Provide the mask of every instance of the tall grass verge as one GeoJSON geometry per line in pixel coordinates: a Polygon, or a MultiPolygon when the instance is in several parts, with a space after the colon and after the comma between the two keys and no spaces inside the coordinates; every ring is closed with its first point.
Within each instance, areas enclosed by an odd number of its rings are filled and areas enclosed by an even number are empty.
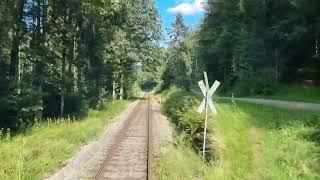
{"type": "Polygon", "coordinates": [[[261,95],[252,96],[250,97],[263,98],[279,100],[295,101],[308,102],[320,103],[320,87],[305,87],[301,85],[281,85],[281,88],[276,92],[274,94],[261,96],[261,95]]]}
{"type": "MultiPolygon", "coordinates": [[[[198,152],[194,150],[184,135],[186,131],[177,134],[175,144],[170,144],[162,149],[162,153],[155,176],[159,179],[320,179],[320,112],[316,112],[296,110],[289,110],[279,109],[271,107],[234,101],[217,101],[217,106],[219,114],[216,117],[210,116],[209,121],[209,133],[208,137],[212,143],[210,145],[213,151],[211,163],[203,163],[201,157],[198,152]]],[[[171,93],[165,93],[165,101],[170,102],[169,98],[171,93]]],[[[180,114],[175,110],[180,108],[171,109],[171,113],[180,114]]],[[[189,114],[189,119],[195,118],[189,114]]],[[[182,117],[177,121],[184,121],[182,117]]],[[[177,93],[180,90],[172,90],[177,93]]],[[[194,108],[199,104],[194,104],[194,108]]],[[[177,102],[174,104],[181,104],[177,102]]]]}
{"type": "Polygon", "coordinates": [[[72,157],[72,156],[82,145],[87,143],[103,131],[105,124],[127,107],[127,101],[118,101],[114,103],[107,103],[102,111],[90,110],[87,117],[77,121],[72,118],[68,118],[56,120],[49,120],[43,123],[37,123],[33,128],[29,129],[24,133],[10,138],[2,138],[0,141],[0,179],[42,179],[44,175],[57,169],[66,160],[72,157]]]}

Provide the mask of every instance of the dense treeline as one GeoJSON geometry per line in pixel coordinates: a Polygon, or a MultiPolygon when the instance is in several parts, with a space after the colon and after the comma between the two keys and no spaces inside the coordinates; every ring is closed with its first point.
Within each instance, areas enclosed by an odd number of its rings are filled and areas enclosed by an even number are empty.
{"type": "Polygon", "coordinates": [[[198,58],[202,65],[209,71],[210,75],[222,81],[225,86],[236,86],[239,93],[272,93],[274,84],[279,81],[291,82],[305,79],[314,80],[320,80],[320,59],[319,55],[320,25],[320,1],[316,0],[309,0],[305,1],[295,0],[225,0],[223,1],[213,0],[208,1],[206,14],[198,34],[199,41],[198,58]]]}
{"type": "Polygon", "coordinates": [[[165,53],[165,63],[161,78],[162,81],[159,87],[159,90],[169,89],[168,88],[173,85],[189,90],[193,86],[191,80],[195,78],[197,64],[196,57],[196,48],[197,50],[195,35],[191,28],[185,25],[182,14],[177,14],[175,21],[171,23],[172,27],[168,30],[168,34],[170,37],[170,41],[165,53]]]}
{"type": "Polygon", "coordinates": [[[205,6],[206,12],[203,20],[201,24],[197,29],[193,30],[183,28],[179,15],[172,26],[176,35],[183,37],[178,39],[171,35],[171,42],[167,53],[169,54],[167,60],[168,67],[162,77],[165,82],[165,86],[168,86],[169,78],[173,84],[184,87],[188,87],[192,84],[196,85],[194,77],[199,77],[200,73],[203,69],[207,70],[211,78],[220,80],[226,89],[238,94],[269,94],[274,92],[278,87],[277,82],[288,83],[300,82],[306,80],[313,80],[313,83],[318,83],[320,78],[320,1],[316,0],[258,0],[254,1],[250,0],[208,0],[205,6]],[[176,64],[176,66],[169,65],[171,63],[176,64]],[[180,28],[175,24],[180,24],[180,28]]]}
{"type": "Polygon", "coordinates": [[[138,82],[146,88],[161,81],[161,89],[166,89],[172,85],[176,85],[185,89],[190,90],[202,76],[202,70],[206,69],[212,79],[217,79],[223,82],[224,88],[238,94],[271,94],[277,89],[277,82],[294,82],[308,79],[317,82],[320,78],[319,36],[320,32],[320,4],[318,0],[253,0],[208,0],[205,5],[205,16],[198,28],[192,29],[184,24],[182,15],[178,14],[168,31],[171,40],[167,48],[159,48],[158,42],[161,35],[161,26],[157,10],[153,0],[124,1],[112,0],[2,0],[0,6],[0,128],[16,128],[32,124],[32,119],[82,113],[90,107],[99,108],[103,99],[112,97],[125,98],[131,95],[138,82]],[[165,66],[160,68],[164,61],[165,66]]]}
{"type": "Polygon", "coordinates": [[[116,0],[1,0],[0,5],[0,118],[0,127],[16,129],[30,125],[35,118],[50,117],[55,117],[83,112],[90,107],[99,108],[102,100],[107,98],[114,94],[121,99],[127,97],[132,93],[133,85],[137,78],[137,69],[144,68],[153,61],[159,51],[157,45],[161,32],[161,27],[157,10],[153,0],[120,1],[116,0]]]}

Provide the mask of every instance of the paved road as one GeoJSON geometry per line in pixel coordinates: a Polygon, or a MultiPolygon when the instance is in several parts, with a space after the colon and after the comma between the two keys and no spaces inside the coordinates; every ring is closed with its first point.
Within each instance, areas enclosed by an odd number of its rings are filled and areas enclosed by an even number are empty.
{"type": "Polygon", "coordinates": [[[78,154],[66,163],[66,165],[56,173],[47,179],[61,180],[62,179],[74,180],[83,179],[125,179],[127,180],[136,179],[146,180],[148,175],[148,170],[152,165],[152,160],[160,147],[160,143],[166,140],[170,140],[171,134],[169,123],[160,112],[160,106],[152,100],[142,99],[129,105],[128,109],[119,116],[114,122],[107,126],[104,134],[96,141],[82,148],[78,154]],[[151,131],[148,131],[148,117],[150,117],[150,126],[151,131]],[[148,104],[150,104],[148,112],[148,104]],[[147,141],[149,137],[151,141],[147,141]]]}
{"type": "MultiPolygon", "coordinates": [[[[245,98],[234,98],[236,100],[253,103],[258,104],[268,105],[271,106],[288,109],[298,109],[307,110],[320,111],[320,104],[318,103],[311,103],[301,102],[287,101],[275,100],[263,99],[245,98]]],[[[224,97],[220,97],[217,99],[232,99],[232,98],[224,97]]]]}

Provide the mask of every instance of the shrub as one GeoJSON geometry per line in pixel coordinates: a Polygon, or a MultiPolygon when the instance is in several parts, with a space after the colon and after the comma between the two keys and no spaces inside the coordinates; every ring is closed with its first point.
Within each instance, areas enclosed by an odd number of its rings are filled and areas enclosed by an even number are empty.
{"type": "Polygon", "coordinates": [[[236,79],[234,84],[232,88],[232,91],[237,95],[250,95],[254,94],[259,95],[270,95],[275,93],[279,88],[280,87],[278,82],[277,81],[274,77],[274,71],[270,69],[265,69],[255,73],[247,73],[243,72],[238,74],[238,78],[236,79]]]}
{"type": "Polygon", "coordinates": [[[9,97],[1,97],[0,100],[0,128],[12,128],[17,126],[17,119],[18,109],[16,101],[13,100],[9,97]]]}
{"type": "Polygon", "coordinates": [[[0,100],[0,128],[9,128],[13,130],[14,131],[18,130],[20,128],[24,128],[31,125],[32,124],[34,119],[40,117],[39,113],[42,109],[42,108],[39,104],[38,92],[36,89],[32,88],[26,88],[19,94],[13,91],[5,97],[1,97],[0,100]]]}
{"type": "MultiPolygon", "coordinates": [[[[178,132],[185,134],[186,141],[190,142],[194,148],[198,152],[202,151],[203,141],[204,121],[204,117],[199,114],[196,110],[198,104],[197,100],[193,94],[184,90],[175,88],[171,88],[170,90],[164,91],[162,95],[165,95],[165,101],[163,105],[163,110],[165,113],[175,125],[178,132]]],[[[213,152],[209,149],[205,152],[210,153],[213,152]]],[[[209,145],[212,142],[208,142],[209,145]]],[[[210,133],[208,130],[208,134],[210,133]]]]}
{"type": "Polygon", "coordinates": [[[87,100],[85,100],[85,98],[80,95],[76,94],[66,94],[65,99],[64,114],[67,115],[75,116],[76,115],[85,115],[89,109],[89,104],[87,100]]]}

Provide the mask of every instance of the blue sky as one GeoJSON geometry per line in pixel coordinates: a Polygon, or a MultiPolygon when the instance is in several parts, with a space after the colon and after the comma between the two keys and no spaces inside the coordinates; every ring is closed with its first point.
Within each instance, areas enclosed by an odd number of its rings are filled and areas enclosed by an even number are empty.
{"type": "Polygon", "coordinates": [[[175,20],[175,14],[179,12],[183,15],[185,23],[188,25],[192,26],[196,26],[201,20],[203,16],[203,12],[202,3],[205,0],[156,0],[156,4],[160,12],[161,17],[163,21],[163,34],[167,37],[168,37],[166,32],[165,30],[166,28],[170,28],[171,24],[171,22],[175,20]]]}

